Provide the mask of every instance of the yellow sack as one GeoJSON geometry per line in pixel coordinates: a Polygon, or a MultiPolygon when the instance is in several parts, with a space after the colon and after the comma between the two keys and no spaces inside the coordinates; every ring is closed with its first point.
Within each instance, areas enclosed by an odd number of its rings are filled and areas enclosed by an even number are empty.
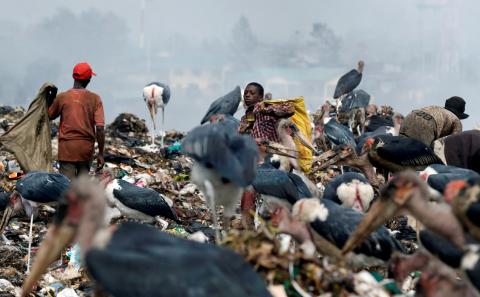
{"type": "MultiPolygon", "coordinates": [[[[303,96],[302,96],[291,99],[280,99],[264,100],[263,102],[266,104],[280,104],[288,102],[294,105],[295,109],[295,114],[291,118],[291,119],[306,138],[308,140],[312,143],[312,129],[311,122],[308,115],[305,105],[303,96]]],[[[306,173],[310,171],[312,163],[313,155],[311,150],[303,145],[297,140],[295,140],[296,147],[299,152],[299,159],[298,161],[301,168],[306,173]]]]}

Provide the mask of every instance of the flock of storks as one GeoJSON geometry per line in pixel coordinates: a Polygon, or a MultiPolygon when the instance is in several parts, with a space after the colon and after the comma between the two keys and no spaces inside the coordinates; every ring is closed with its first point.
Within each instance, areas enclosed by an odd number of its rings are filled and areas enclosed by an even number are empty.
{"type": "MultiPolygon", "coordinates": [[[[317,257],[316,251],[340,260],[362,254],[388,262],[391,276],[401,282],[414,271],[423,271],[417,286],[418,292],[428,296],[477,296],[480,289],[480,176],[477,172],[444,164],[429,147],[417,140],[398,135],[393,127],[381,127],[368,134],[360,128],[358,138],[353,135],[356,110],[369,104],[370,96],[364,91],[355,89],[361,81],[364,64],[361,60],[357,67],[340,78],[333,98],[339,98],[335,113],[354,111],[348,125],[340,124],[327,106],[323,107],[315,128],[331,145],[312,159],[314,171],[335,167],[342,171],[324,187],[315,184],[299,169],[294,139],[301,139],[303,145],[318,154],[314,147],[289,120],[279,124],[278,133],[282,143],[273,143],[238,134],[239,121],[233,116],[241,102],[241,91],[239,87],[213,102],[199,126],[189,132],[182,144],[184,153],[193,158],[190,179],[203,194],[213,213],[217,241],[221,241],[222,234],[216,211],[217,206],[223,206],[222,227],[227,230],[238,206],[246,195],[257,195],[256,213],[296,241],[306,257],[317,257]],[[417,222],[417,229],[407,228],[404,235],[390,230],[384,225],[388,220],[405,215],[417,222]],[[400,238],[418,238],[421,247],[410,256],[400,238]]],[[[159,216],[179,222],[169,199],[152,190],[135,186],[112,176],[108,170],[95,182],[85,176],[73,181],[64,180],[61,175],[49,173],[29,173],[18,183],[15,192],[0,195],[0,205],[6,207],[0,226],[2,234],[11,216],[22,211],[34,217],[37,203],[57,202],[59,208],[39,250],[23,287],[22,296],[27,296],[50,264],[55,260],[67,245],[76,241],[80,245],[82,259],[89,274],[100,290],[114,296],[271,296],[264,282],[240,256],[225,247],[178,238],[147,225],[130,222],[109,226],[111,219],[121,216],[150,221],[159,216]],[[32,188],[44,190],[32,193],[32,188]]],[[[256,228],[243,218],[244,228],[256,228]]],[[[157,106],[151,101],[152,111],[157,106]]]]}

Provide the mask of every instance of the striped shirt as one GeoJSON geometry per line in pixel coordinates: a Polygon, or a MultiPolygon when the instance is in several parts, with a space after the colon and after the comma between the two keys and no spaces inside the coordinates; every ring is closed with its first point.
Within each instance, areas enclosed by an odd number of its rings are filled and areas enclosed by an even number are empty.
{"type": "Polygon", "coordinates": [[[246,114],[242,117],[240,122],[239,133],[244,134],[251,134],[253,138],[257,138],[264,139],[275,142],[279,142],[279,138],[277,134],[277,121],[282,118],[287,118],[291,116],[295,113],[295,108],[291,103],[271,104],[265,104],[263,101],[255,105],[253,109],[247,109],[246,114]]]}

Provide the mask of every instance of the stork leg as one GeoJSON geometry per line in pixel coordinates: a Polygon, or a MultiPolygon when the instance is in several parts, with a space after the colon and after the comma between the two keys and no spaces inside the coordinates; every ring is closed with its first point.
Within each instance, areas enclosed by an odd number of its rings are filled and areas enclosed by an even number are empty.
{"type": "Polygon", "coordinates": [[[156,110],[153,109],[149,106],[150,113],[153,125],[153,131],[151,135],[152,145],[152,146],[155,145],[156,127],[156,110]]]}
{"type": "Polygon", "coordinates": [[[3,234],[1,234],[1,240],[4,241],[6,245],[10,245],[11,243],[9,239],[8,241],[8,238],[3,234]]]}
{"type": "Polygon", "coordinates": [[[32,236],[33,226],[33,212],[30,217],[29,237],[28,240],[28,248],[27,263],[26,274],[28,274],[30,269],[31,257],[32,236]]]}
{"type": "Polygon", "coordinates": [[[164,128],[164,117],[165,119],[164,112],[164,107],[160,108],[162,109],[162,124],[160,134],[161,132],[161,147],[165,146],[164,145],[164,135],[165,137],[164,128]]]}
{"type": "Polygon", "coordinates": [[[208,180],[205,180],[204,185],[205,185],[207,202],[208,202],[212,212],[213,226],[215,230],[215,236],[217,245],[221,240],[220,236],[220,232],[218,224],[215,199],[215,194],[212,183],[208,180]]]}

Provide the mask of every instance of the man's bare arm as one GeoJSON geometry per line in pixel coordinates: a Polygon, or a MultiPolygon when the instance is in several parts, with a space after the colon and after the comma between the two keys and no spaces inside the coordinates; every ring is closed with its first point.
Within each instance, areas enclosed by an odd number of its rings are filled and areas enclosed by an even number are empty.
{"type": "Polygon", "coordinates": [[[104,149],[105,137],[105,133],[104,126],[96,126],[96,138],[98,145],[97,165],[97,169],[95,170],[100,171],[103,167],[105,162],[104,159],[104,149]]]}

